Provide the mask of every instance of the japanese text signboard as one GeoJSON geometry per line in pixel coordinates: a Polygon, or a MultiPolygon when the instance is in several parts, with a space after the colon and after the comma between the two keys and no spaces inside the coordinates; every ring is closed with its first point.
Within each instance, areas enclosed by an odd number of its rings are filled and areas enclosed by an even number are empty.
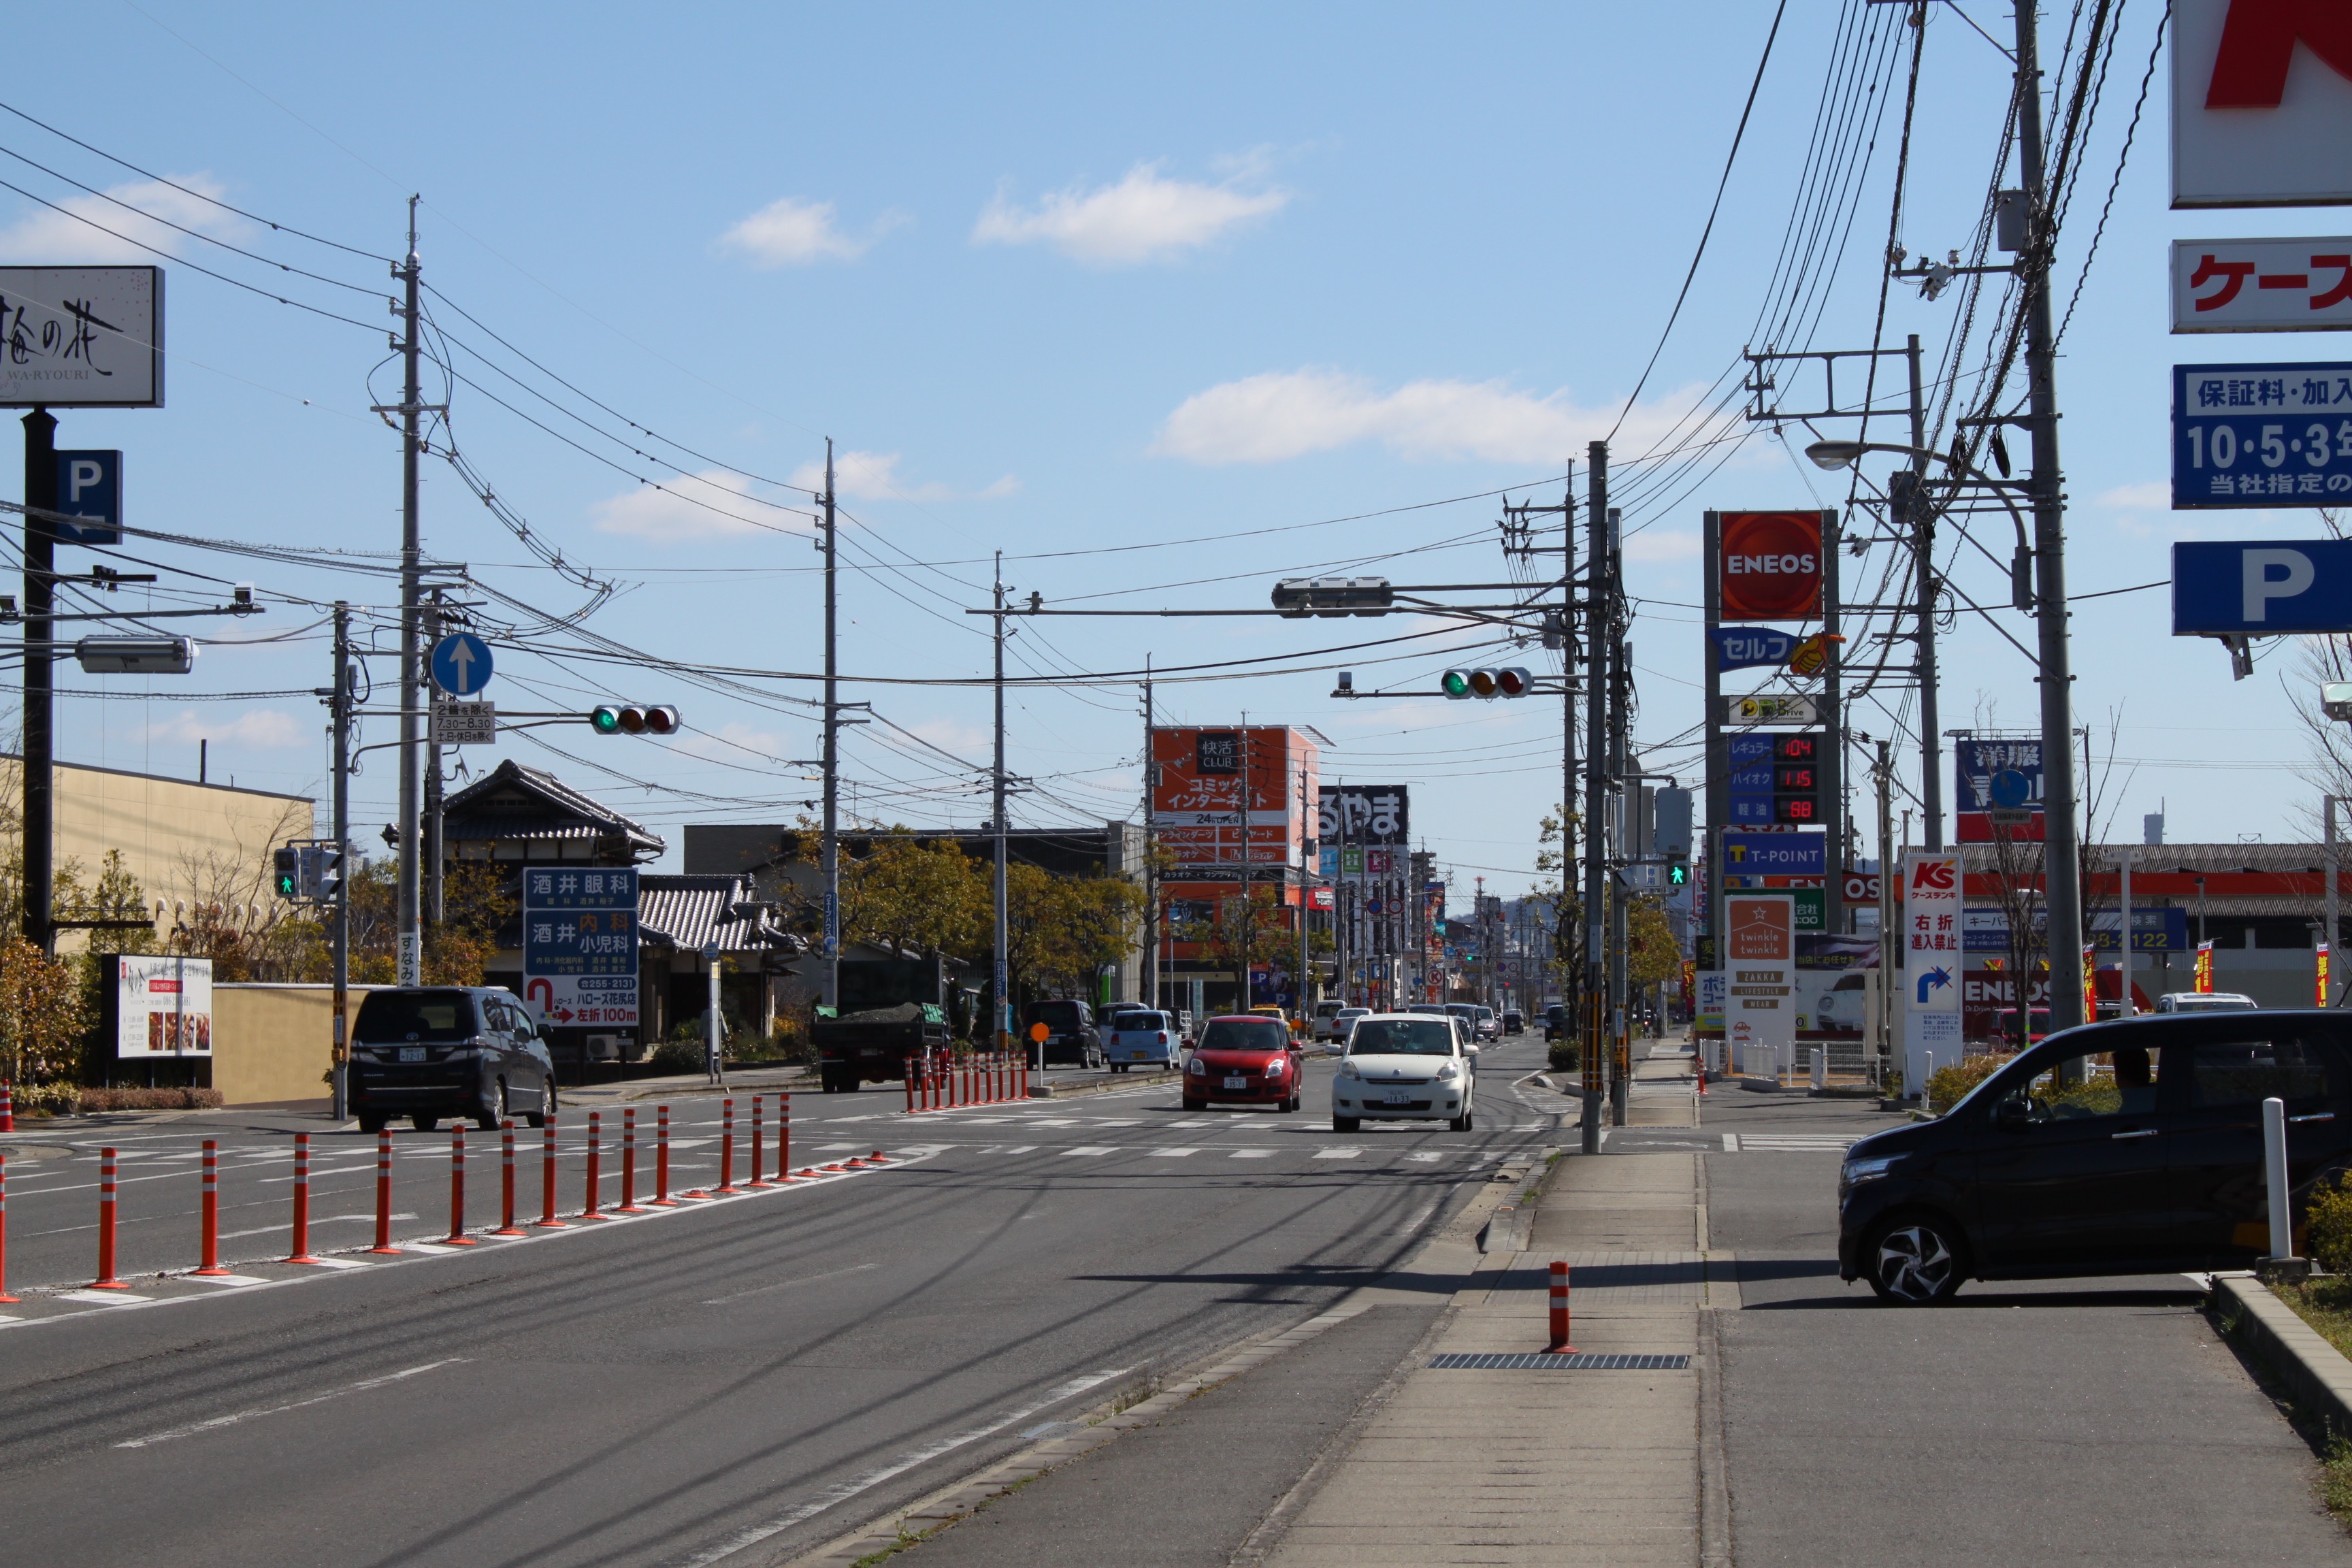
{"type": "Polygon", "coordinates": [[[2178,365],[2174,367],[2172,504],[2175,510],[2340,505],[2352,498],[2352,363],[2178,365]]]}
{"type": "Polygon", "coordinates": [[[1324,785],[1319,788],[1319,806],[1317,837],[1324,846],[1399,846],[1409,839],[1409,805],[1407,786],[1324,785]]]}
{"type": "MultiPolygon", "coordinates": [[[[1161,727],[1151,731],[1151,827],[1160,845],[1171,853],[1178,867],[1240,868],[1244,861],[1264,868],[1300,864],[1304,842],[1315,835],[1316,821],[1307,816],[1301,795],[1301,774],[1307,800],[1321,800],[1317,777],[1318,749],[1297,730],[1271,726],[1234,731],[1161,727]],[[1243,821],[1244,792],[1249,796],[1246,828],[1243,821]]],[[[1403,807],[1402,789],[1395,793],[1400,815],[1403,807]]]]}
{"type": "Polygon", "coordinates": [[[1956,839],[1960,843],[1991,843],[2003,837],[2014,841],[2041,841],[2044,837],[2042,743],[2038,738],[1990,739],[1964,736],[1955,738],[1953,752],[1956,839]]]}
{"type": "Polygon", "coordinates": [[[112,1013],[115,1023],[116,1054],[121,1058],[212,1057],[212,961],[172,955],[122,954],[114,957],[115,983],[112,1013]]]}
{"type": "Polygon", "coordinates": [[[2352,163],[2344,153],[2352,143],[2352,10],[2336,0],[2173,0],[2172,205],[2176,208],[2344,205],[2352,202],[2352,163]]]}
{"type": "Polygon", "coordinates": [[[2352,329],[2352,237],[2318,237],[2237,240],[2175,240],[2171,248],[2172,332],[2177,333],[2318,331],[2352,329]]]}
{"type": "Polygon", "coordinates": [[[1903,962],[1901,983],[1904,1004],[1905,1089],[1907,1094],[1926,1086],[1930,1059],[1948,1066],[1958,1061],[1963,1036],[1961,973],[1964,938],[1961,904],[1962,884],[1960,858],[1957,853],[1909,850],[1904,859],[1905,896],[1899,929],[1903,962]]]}
{"type": "Polygon", "coordinates": [[[1734,893],[1725,900],[1725,971],[1728,976],[1725,1006],[1725,1029],[1736,1071],[1777,1074],[1788,1065],[1796,1039],[1797,1006],[1794,994],[1795,916],[1791,895],[1785,893],[1734,893]]]}
{"type": "Polygon", "coordinates": [[[635,1026],[639,1021],[638,973],[638,873],[632,868],[531,867],[523,871],[523,992],[549,1025],[561,1027],[635,1026]]]}
{"type": "Polygon", "coordinates": [[[163,273],[159,267],[0,267],[0,406],[93,407],[163,405],[163,273]]]}

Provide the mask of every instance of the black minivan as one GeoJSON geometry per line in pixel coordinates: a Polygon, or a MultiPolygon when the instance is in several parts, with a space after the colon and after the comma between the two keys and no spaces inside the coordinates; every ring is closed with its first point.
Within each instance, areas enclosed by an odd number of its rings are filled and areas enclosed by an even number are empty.
{"type": "Polygon", "coordinates": [[[394,1117],[406,1115],[418,1131],[433,1131],[441,1118],[475,1119],[483,1130],[496,1130],[501,1118],[520,1113],[536,1128],[558,1107],[552,1058],[527,1007],[509,992],[488,988],[382,988],[365,995],[351,1032],[349,1104],[363,1132],[377,1132],[394,1117]]]}
{"type": "Polygon", "coordinates": [[[2285,1102],[2293,1200],[2299,1213],[2314,1186],[2352,1167],[2352,1015],[2314,1009],[2144,1016],[2090,1025],[2052,1035],[1988,1078],[1941,1118],[1870,1135],[1849,1149],[1839,1181],[1841,1276],[1866,1279],[1882,1300],[1913,1304],[1948,1300],[1964,1280],[2096,1276],[2247,1268],[2269,1251],[2261,1108],[2267,1098],[2285,1102]]]}
{"type": "Polygon", "coordinates": [[[1023,1007],[1021,1046],[1034,1044],[1031,1031],[1040,1023],[1047,1028],[1041,1058],[1045,1065],[1069,1065],[1097,1070],[1106,1065],[1094,1013],[1087,1003],[1074,999],[1033,1000],[1023,1007]]]}

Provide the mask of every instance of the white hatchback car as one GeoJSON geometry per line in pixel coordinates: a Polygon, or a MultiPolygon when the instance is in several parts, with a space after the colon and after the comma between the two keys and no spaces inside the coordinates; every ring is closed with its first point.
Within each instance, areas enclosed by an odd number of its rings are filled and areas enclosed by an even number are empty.
{"type": "Polygon", "coordinates": [[[1334,1131],[1356,1133],[1365,1120],[1445,1120],[1456,1132],[1474,1126],[1475,1045],[1463,1039],[1453,1018],[1409,1014],[1372,1014],[1356,1021],[1332,1087],[1334,1131]]]}

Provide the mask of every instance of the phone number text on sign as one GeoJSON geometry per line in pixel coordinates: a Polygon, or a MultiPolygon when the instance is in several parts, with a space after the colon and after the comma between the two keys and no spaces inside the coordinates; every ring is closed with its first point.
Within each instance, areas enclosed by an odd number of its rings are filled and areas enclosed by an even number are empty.
{"type": "Polygon", "coordinates": [[[2352,499],[2352,363],[2178,365],[2174,370],[2172,505],[2176,510],[2336,505],[2352,499]]]}

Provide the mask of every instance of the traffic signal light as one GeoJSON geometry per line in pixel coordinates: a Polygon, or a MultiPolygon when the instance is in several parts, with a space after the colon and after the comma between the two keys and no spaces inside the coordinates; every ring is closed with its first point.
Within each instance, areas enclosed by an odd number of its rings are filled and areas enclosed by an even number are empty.
{"type": "Polygon", "coordinates": [[[1457,700],[1474,697],[1484,699],[1522,697],[1532,689],[1532,674],[1523,667],[1445,671],[1441,678],[1441,692],[1449,699],[1457,700]]]}
{"type": "Polygon", "coordinates": [[[593,729],[597,734],[607,735],[615,733],[668,735],[678,730],[680,721],[677,710],[668,706],[608,705],[598,705],[588,717],[593,729]]]}
{"type": "Polygon", "coordinates": [[[339,846],[325,845],[310,851],[313,871],[310,879],[310,895],[320,903],[331,903],[338,898],[342,879],[342,850],[339,846]]]}
{"type": "Polygon", "coordinates": [[[1690,867],[1686,861],[1674,860],[1667,863],[1666,871],[1666,883],[1669,888],[1678,889],[1687,886],[1690,880],[1690,867]]]}
{"type": "Polygon", "coordinates": [[[300,851],[291,847],[273,851],[273,884],[278,898],[291,901],[300,895],[300,851]]]}
{"type": "Polygon", "coordinates": [[[1282,580],[1273,590],[1272,605],[1285,617],[1364,616],[1370,616],[1386,614],[1392,605],[1392,588],[1388,579],[1380,577],[1333,577],[1282,580]]]}

